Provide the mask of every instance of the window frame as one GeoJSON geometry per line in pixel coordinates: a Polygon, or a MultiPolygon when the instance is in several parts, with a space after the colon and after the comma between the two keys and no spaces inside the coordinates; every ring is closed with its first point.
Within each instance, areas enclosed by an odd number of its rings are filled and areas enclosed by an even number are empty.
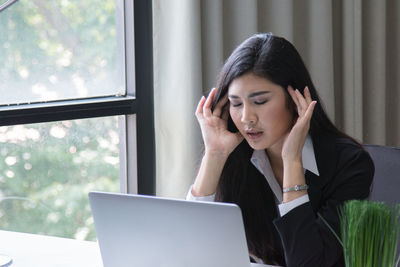
{"type": "Polygon", "coordinates": [[[123,9],[125,53],[125,76],[126,96],[113,96],[54,101],[39,103],[3,106],[0,107],[0,126],[8,126],[22,124],[47,122],[122,115],[119,121],[120,141],[120,185],[122,193],[135,193],[151,195],[155,195],[155,147],[153,89],[152,12],[152,1],[142,0],[123,0],[123,9]]]}

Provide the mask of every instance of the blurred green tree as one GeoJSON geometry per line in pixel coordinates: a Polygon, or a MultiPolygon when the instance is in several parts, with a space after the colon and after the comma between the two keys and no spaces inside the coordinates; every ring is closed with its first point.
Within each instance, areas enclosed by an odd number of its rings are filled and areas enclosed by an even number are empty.
{"type": "MultiPolygon", "coordinates": [[[[89,240],[96,239],[87,194],[90,190],[119,191],[119,155],[118,122],[117,117],[107,117],[81,120],[0,127],[0,229],[43,234],[89,240]]],[[[98,90],[99,96],[103,93],[102,89],[110,84],[106,79],[111,80],[107,73],[117,73],[121,71],[117,66],[116,9],[115,0],[56,0],[52,1],[38,0],[21,0],[0,14],[0,47],[0,104],[12,104],[22,99],[51,100],[54,95],[60,98],[75,98],[88,96],[86,90],[98,90]],[[37,85],[42,85],[46,89],[38,99],[37,85]],[[92,84],[89,89],[79,86],[79,80],[92,84]],[[66,83],[54,82],[62,80],[66,83]]]]}
{"type": "Polygon", "coordinates": [[[123,80],[122,47],[123,39],[122,34],[116,34],[123,31],[115,21],[123,19],[116,10],[116,0],[20,0],[0,14],[0,81],[0,104],[10,104],[22,102],[44,101],[115,94],[114,92],[121,93],[123,80]],[[11,86],[16,90],[10,90],[11,86]]]}
{"type": "Polygon", "coordinates": [[[119,159],[117,118],[110,117],[51,123],[46,123],[5,127],[0,127],[0,228],[9,230],[60,236],[80,239],[93,240],[95,236],[87,195],[89,191],[96,190],[119,192],[119,159]]]}

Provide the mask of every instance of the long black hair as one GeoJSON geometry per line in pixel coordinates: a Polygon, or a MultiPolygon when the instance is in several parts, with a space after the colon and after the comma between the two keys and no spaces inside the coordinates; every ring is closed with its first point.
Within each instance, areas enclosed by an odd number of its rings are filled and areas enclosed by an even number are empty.
{"type": "MultiPolygon", "coordinates": [[[[312,138],[323,134],[330,133],[336,136],[348,137],[344,133],[340,132],[329,119],[321,104],[320,100],[305,64],[294,46],[288,41],[281,37],[268,33],[253,35],[236,48],[226,61],[219,75],[216,94],[213,103],[213,108],[219,100],[227,94],[229,86],[233,80],[245,74],[250,73],[267,79],[283,88],[286,95],[288,110],[292,112],[294,118],[297,118],[296,107],[287,90],[289,85],[303,93],[305,86],[309,88],[312,99],[317,101],[310,124],[310,134],[312,138]]],[[[275,200],[270,188],[262,174],[258,172],[250,162],[252,150],[245,139],[230,155],[223,169],[216,193],[216,201],[237,203],[242,209],[249,252],[262,259],[265,263],[285,265],[284,255],[279,238],[272,222],[277,216],[275,200]]],[[[231,131],[238,131],[229,116],[228,127],[231,131]]]]}

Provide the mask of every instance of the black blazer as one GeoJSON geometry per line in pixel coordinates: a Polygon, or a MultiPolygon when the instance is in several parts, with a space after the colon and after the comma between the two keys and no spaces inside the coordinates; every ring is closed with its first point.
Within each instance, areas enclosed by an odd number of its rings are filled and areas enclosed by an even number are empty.
{"type": "Polygon", "coordinates": [[[295,208],[282,217],[276,218],[273,222],[280,236],[285,256],[286,266],[291,267],[298,267],[302,266],[313,267],[345,266],[342,247],[330,230],[317,214],[319,213],[340,236],[340,221],[338,213],[338,208],[344,201],[354,199],[364,199],[368,197],[374,173],[374,167],[373,162],[368,153],[350,139],[344,138],[337,138],[330,136],[312,138],[316,160],[320,177],[308,171],[305,174],[306,182],[309,186],[308,194],[311,201],[295,208]]]}

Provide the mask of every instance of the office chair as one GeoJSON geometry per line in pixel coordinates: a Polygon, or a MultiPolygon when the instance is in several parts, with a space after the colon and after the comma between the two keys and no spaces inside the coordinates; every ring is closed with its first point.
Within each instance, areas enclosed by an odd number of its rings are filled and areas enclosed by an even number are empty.
{"type": "Polygon", "coordinates": [[[371,192],[369,200],[374,201],[381,201],[390,204],[400,203],[400,148],[386,146],[374,145],[364,145],[364,147],[369,153],[374,162],[375,166],[375,173],[374,178],[372,183],[371,192]]]}

